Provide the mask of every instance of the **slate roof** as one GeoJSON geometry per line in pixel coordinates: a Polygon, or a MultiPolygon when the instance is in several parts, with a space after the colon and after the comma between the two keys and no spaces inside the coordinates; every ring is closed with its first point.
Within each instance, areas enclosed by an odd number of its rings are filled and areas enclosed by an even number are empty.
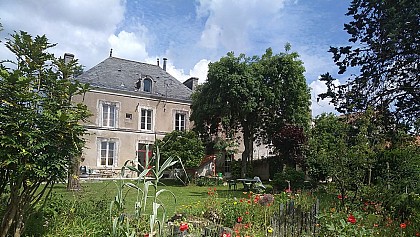
{"type": "Polygon", "coordinates": [[[124,93],[149,97],[171,99],[179,101],[191,102],[191,98],[192,90],[176,79],[164,70],[158,66],[114,57],[110,57],[85,72],[76,78],[81,82],[88,83],[95,88],[124,93]],[[151,93],[136,89],[136,82],[143,76],[148,76],[154,81],[153,85],[153,89],[151,93]]]}

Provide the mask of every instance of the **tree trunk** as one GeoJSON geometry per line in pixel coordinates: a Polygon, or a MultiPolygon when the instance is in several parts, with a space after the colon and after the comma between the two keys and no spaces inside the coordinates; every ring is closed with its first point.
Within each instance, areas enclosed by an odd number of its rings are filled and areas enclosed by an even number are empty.
{"type": "Polygon", "coordinates": [[[76,157],[78,156],[75,157],[74,156],[70,162],[70,164],[68,173],[68,177],[67,190],[72,191],[79,191],[81,187],[80,186],[79,177],[80,179],[80,168],[79,170],[80,162],[80,157],[76,157]]]}
{"type": "Polygon", "coordinates": [[[20,237],[24,229],[24,220],[23,220],[24,218],[22,210],[19,210],[15,219],[16,219],[16,225],[14,233],[14,237],[20,237]]]}
{"type": "Polygon", "coordinates": [[[253,136],[250,131],[250,129],[246,126],[244,126],[243,131],[244,148],[245,148],[242,154],[242,158],[241,177],[244,178],[248,175],[247,172],[247,167],[248,163],[252,160],[253,148],[253,136]]]}
{"type": "Polygon", "coordinates": [[[13,222],[18,214],[19,205],[21,198],[18,194],[18,190],[11,190],[10,199],[10,205],[7,207],[3,216],[0,231],[0,237],[6,237],[8,232],[9,232],[11,225],[12,227],[13,222]]]}

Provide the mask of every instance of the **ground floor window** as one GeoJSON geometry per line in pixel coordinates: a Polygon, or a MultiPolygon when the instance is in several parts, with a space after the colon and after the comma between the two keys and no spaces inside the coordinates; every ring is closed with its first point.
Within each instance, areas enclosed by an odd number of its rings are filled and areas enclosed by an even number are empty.
{"type": "Polygon", "coordinates": [[[109,139],[100,138],[99,140],[100,160],[100,165],[103,166],[116,166],[117,143],[115,140],[109,139]]]}
{"type": "Polygon", "coordinates": [[[231,163],[233,159],[233,154],[231,155],[226,154],[225,156],[224,171],[226,173],[230,173],[231,171],[231,163]]]}

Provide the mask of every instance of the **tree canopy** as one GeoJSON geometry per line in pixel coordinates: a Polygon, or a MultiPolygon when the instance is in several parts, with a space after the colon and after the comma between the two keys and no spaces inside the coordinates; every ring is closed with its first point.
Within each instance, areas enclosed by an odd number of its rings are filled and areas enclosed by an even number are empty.
{"type": "Polygon", "coordinates": [[[420,42],[419,38],[420,26],[420,2],[416,0],[353,0],[346,15],[350,16],[354,19],[343,26],[350,36],[349,41],[352,45],[341,47],[331,47],[329,51],[333,54],[334,61],[339,68],[339,73],[343,74],[351,68],[355,68],[361,72],[349,76],[347,82],[339,86],[335,86],[333,82],[335,79],[328,74],[323,74],[321,80],[326,81],[329,88],[328,92],[320,95],[321,98],[331,97],[339,112],[354,112],[366,110],[369,105],[377,111],[391,111],[397,121],[401,121],[412,125],[420,116],[420,79],[419,75],[420,55],[420,42]]]}
{"type": "Polygon", "coordinates": [[[254,141],[260,141],[269,143],[273,134],[286,124],[293,124],[307,128],[310,120],[310,93],[303,75],[304,71],[303,63],[296,52],[289,52],[291,46],[286,44],[286,52],[274,55],[270,47],[261,58],[257,56],[247,57],[244,53],[236,57],[232,51],[216,62],[209,64],[207,80],[193,95],[192,111],[191,120],[195,123],[195,128],[201,135],[222,135],[227,138],[234,138],[241,131],[245,149],[242,155],[242,177],[246,171],[246,163],[252,159],[254,141]]]}
{"type": "Polygon", "coordinates": [[[74,157],[78,157],[84,145],[83,136],[86,130],[79,122],[90,116],[86,106],[79,103],[72,103],[71,98],[86,91],[87,87],[71,79],[72,72],[77,66],[76,60],[66,64],[63,58],[55,58],[53,54],[46,51],[55,45],[50,43],[45,35],[33,37],[24,31],[12,35],[5,43],[6,47],[16,55],[16,61],[6,61],[15,64],[13,68],[8,68],[0,63],[0,193],[6,195],[6,208],[2,220],[0,231],[0,237],[7,236],[8,232],[19,237],[23,230],[23,224],[31,209],[44,195],[53,184],[66,178],[68,169],[74,157]]]}

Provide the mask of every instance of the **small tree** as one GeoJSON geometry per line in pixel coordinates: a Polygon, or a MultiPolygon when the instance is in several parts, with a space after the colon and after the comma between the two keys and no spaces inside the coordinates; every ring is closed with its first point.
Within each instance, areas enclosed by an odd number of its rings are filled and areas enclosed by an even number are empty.
{"type": "Polygon", "coordinates": [[[20,236],[24,229],[24,223],[36,203],[40,201],[55,183],[66,178],[69,165],[72,159],[79,156],[84,145],[82,137],[86,130],[79,122],[89,115],[86,105],[71,103],[72,96],[83,93],[87,88],[77,82],[70,79],[70,66],[65,67],[64,59],[57,59],[46,50],[56,45],[49,43],[45,35],[33,37],[24,31],[12,35],[5,43],[7,48],[16,55],[16,62],[7,61],[16,65],[13,69],[8,68],[2,63],[0,67],[0,187],[0,194],[7,194],[5,213],[2,213],[2,220],[0,228],[0,237],[4,237],[12,233],[16,237],[20,236]]]}
{"type": "Polygon", "coordinates": [[[344,206],[344,198],[349,190],[355,191],[354,196],[360,190],[360,186],[366,183],[368,173],[372,163],[372,145],[369,141],[367,127],[366,123],[353,121],[352,124],[344,118],[340,118],[332,114],[322,114],[314,120],[314,126],[311,130],[311,135],[309,141],[309,146],[310,150],[308,160],[309,171],[312,177],[316,179],[331,177],[342,198],[342,203],[344,206]]]}
{"type": "Polygon", "coordinates": [[[278,132],[273,134],[272,141],[274,147],[277,153],[278,152],[281,159],[282,163],[287,165],[291,168],[295,169],[297,165],[301,168],[304,168],[305,164],[305,153],[307,146],[307,137],[304,131],[303,127],[292,125],[284,125],[278,132]]]}
{"type": "Polygon", "coordinates": [[[186,168],[197,168],[202,160],[205,154],[205,149],[203,144],[195,132],[191,131],[173,131],[173,132],[166,134],[162,140],[157,140],[157,147],[160,147],[160,156],[162,157],[162,161],[164,161],[170,157],[179,157],[186,168]]]}

